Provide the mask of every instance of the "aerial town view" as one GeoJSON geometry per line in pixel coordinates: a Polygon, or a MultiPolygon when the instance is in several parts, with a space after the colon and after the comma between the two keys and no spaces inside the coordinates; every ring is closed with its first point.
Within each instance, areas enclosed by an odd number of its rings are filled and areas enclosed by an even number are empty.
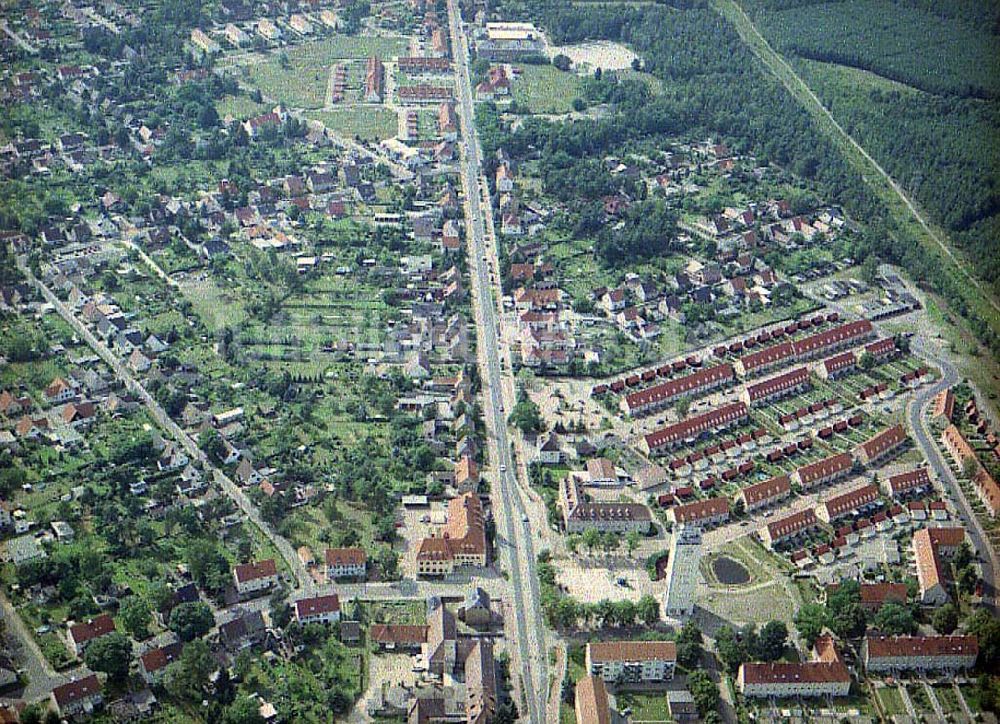
{"type": "Polygon", "coordinates": [[[701,722],[998,722],[1000,690],[1000,0],[0,0],[0,722],[531,724],[701,722]]]}

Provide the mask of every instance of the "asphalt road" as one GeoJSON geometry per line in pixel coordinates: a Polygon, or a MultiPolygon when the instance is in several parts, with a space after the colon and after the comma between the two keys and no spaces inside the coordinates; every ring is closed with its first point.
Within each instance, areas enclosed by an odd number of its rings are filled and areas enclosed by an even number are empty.
{"type": "Polygon", "coordinates": [[[499,316],[495,301],[496,284],[491,283],[491,274],[499,278],[496,248],[488,243],[486,216],[492,214],[492,208],[483,204],[482,196],[487,183],[481,172],[480,149],[476,134],[467,48],[456,0],[449,0],[448,6],[452,45],[455,62],[463,146],[461,172],[466,202],[466,225],[484,397],[484,409],[494,461],[498,468],[498,479],[492,490],[498,538],[509,542],[497,551],[507,559],[516,616],[516,665],[511,668],[519,678],[523,702],[522,717],[532,722],[544,722],[548,682],[544,624],[542,618],[531,526],[520,493],[504,409],[504,392],[506,387],[508,405],[513,403],[513,386],[509,370],[505,381],[500,344],[499,316]]]}
{"type": "Polygon", "coordinates": [[[961,378],[952,364],[942,355],[932,353],[921,336],[914,336],[911,342],[911,351],[941,368],[942,377],[937,383],[918,392],[908,405],[906,410],[909,426],[926,459],[943,486],[950,491],[950,496],[964,524],[971,543],[978,554],[985,589],[983,603],[996,614],[996,573],[1000,566],[997,555],[986,536],[951,468],[935,443],[927,425],[927,412],[937,394],[941,391],[960,382],[961,378]]]}
{"type": "Polygon", "coordinates": [[[261,530],[282,556],[301,588],[308,592],[312,590],[312,580],[291,544],[262,519],[256,507],[241,489],[216,466],[207,457],[190,436],[175,423],[119,358],[101,341],[39,280],[35,278],[23,263],[19,263],[22,272],[30,282],[36,285],[45,298],[93,351],[105,361],[128,390],[139,397],[156,422],[183,446],[190,458],[200,460],[207,471],[211,472],[224,493],[230,497],[245,516],[261,530]]]}

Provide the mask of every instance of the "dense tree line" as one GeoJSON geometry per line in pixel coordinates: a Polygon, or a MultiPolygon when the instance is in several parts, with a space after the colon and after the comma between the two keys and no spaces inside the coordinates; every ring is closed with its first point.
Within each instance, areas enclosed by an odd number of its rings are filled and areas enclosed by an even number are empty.
{"type": "MultiPolygon", "coordinates": [[[[984,12],[974,21],[970,11],[948,15],[935,12],[929,4],[886,0],[845,0],[841,2],[801,5],[776,12],[755,12],[758,23],[778,47],[802,57],[861,68],[930,92],[968,97],[995,98],[1000,94],[1000,78],[995,71],[1000,42],[983,21],[984,12]],[[935,52],[928,52],[929,43],[935,52]]],[[[753,9],[774,4],[757,0],[747,4],[753,9]]],[[[937,8],[951,3],[933,3],[937,8]]]]}
{"type": "MultiPolygon", "coordinates": [[[[765,73],[732,27],[713,11],[699,7],[678,11],[651,4],[631,8],[571,5],[560,0],[535,3],[529,15],[542,24],[558,42],[572,42],[590,38],[627,42],[642,56],[645,68],[663,82],[664,91],[638,107],[626,100],[605,119],[558,124],[527,122],[516,133],[504,135],[497,120],[486,139],[517,157],[531,148],[548,154],[560,150],[579,158],[593,157],[630,139],[660,134],[673,136],[708,135],[723,136],[737,153],[754,153],[761,161],[775,163],[818,185],[826,197],[843,205],[851,216],[865,223],[869,229],[855,258],[872,255],[903,266],[917,279],[946,297],[953,309],[966,318],[974,334],[994,352],[1000,351],[1000,339],[980,311],[967,304],[967,281],[893,221],[887,209],[793,97],[776,80],[765,73]]],[[[991,214],[976,226],[995,229],[991,214]]],[[[989,256],[990,247],[978,248],[989,256]]]]}

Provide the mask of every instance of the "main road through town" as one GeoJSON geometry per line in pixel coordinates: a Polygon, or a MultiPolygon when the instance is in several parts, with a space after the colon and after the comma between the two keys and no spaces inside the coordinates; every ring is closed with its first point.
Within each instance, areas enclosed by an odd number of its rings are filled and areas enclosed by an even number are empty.
{"type": "Polygon", "coordinates": [[[479,142],[476,134],[468,56],[465,34],[456,0],[448,0],[449,21],[455,66],[462,145],[461,173],[465,202],[467,245],[477,331],[480,374],[483,390],[484,412],[490,440],[491,460],[499,473],[492,489],[498,544],[498,557],[505,559],[511,583],[516,620],[513,624],[512,671],[519,682],[522,719],[540,724],[544,719],[548,682],[544,624],[542,618],[532,532],[518,480],[507,429],[504,403],[514,404],[514,387],[509,358],[502,348],[497,305],[499,270],[494,237],[486,231],[492,228],[492,207],[484,202],[484,196],[488,198],[486,180],[482,173],[479,142]]]}

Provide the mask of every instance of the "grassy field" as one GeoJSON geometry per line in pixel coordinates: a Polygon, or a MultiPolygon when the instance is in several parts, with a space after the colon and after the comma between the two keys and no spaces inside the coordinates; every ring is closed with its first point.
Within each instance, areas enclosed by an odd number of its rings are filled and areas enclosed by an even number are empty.
{"type": "Polygon", "coordinates": [[[574,74],[561,71],[550,65],[534,65],[520,64],[514,66],[520,70],[520,77],[513,82],[512,98],[521,106],[525,107],[533,114],[556,114],[567,113],[572,110],[572,102],[579,94],[580,79],[574,74]]]}
{"type": "Polygon", "coordinates": [[[331,67],[337,60],[365,58],[374,54],[382,58],[398,56],[406,51],[406,39],[401,37],[357,37],[336,36],[301,44],[276,53],[271,53],[261,62],[245,66],[246,79],[253,85],[259,88],[264,96],[275,99],[292,108],[317,109],[323,106],[331,67]]]}
{"type": "Polygon", "coordinates": [[[249,96],[243,95],[237,96],[224,96],[216,100],[215,104],[217,112],[222,119],[230,116],[238,120],[242,120],[265,112],[268,108],[267,104],[254,102],[249,96]]]}
{"type": "Polygon", "coordinates": [[[617,695],[617,707],[619,711],[627,707],[632,709],[631,721],[642,722],[667,722],[672,720],[668,713],[666,694],[660,692],[641,693],[637,692],[622,692],[617,695]]]}
{"type": "Polygon", "coordinates": [[[359,107],[317,111],[309,114],[310,119],[320,121],[331,130],[339,135],[350,138],[359,138],[363,140],[384,140],[395,136],[398,131],[398,121],[395,113],[385,108],[359,107]]]}

